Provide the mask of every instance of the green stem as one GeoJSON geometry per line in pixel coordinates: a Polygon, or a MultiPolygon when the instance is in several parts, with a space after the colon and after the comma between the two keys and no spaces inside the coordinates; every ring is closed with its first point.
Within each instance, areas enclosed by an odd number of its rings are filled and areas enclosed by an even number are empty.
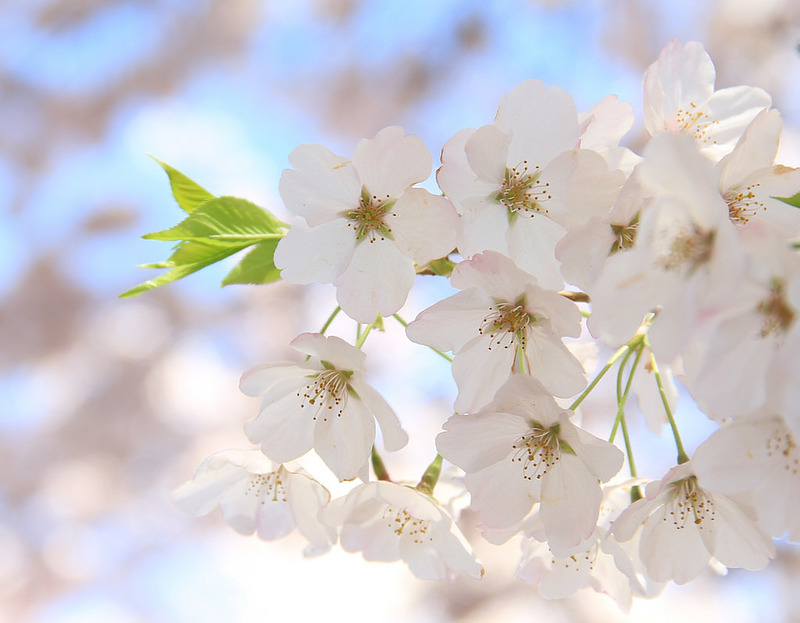
{"type": "Polygon", "coordinates": [[[323,325],[320,331],[321,334],[325,334],[325,333],[335,318],[341,310],[341,306],[337,306],[335,309],[323,325]]]}
{"type": "MultiPolygon", "coordinates": [[[[453,358],[445,353],[431,346],[427,347],[451,363],[453,362],[453,358]]],[[[408,323],[401,317],[397,314],[393,314],[393,318],[395,318],[403,327],[407,327],[408,323]]]]}
{"type": "Polygon", "coordinates": [[[621,419],[620,414],[625,405],[620,405],[620,398],[623,394],[622,385],[622,377],[629,358],[634,354],[635,350],[629,350],[620,363],[618,370],[616,381],[616,389],[617,403],[618,407],[616,416],[608,439],[609,443],[613,443],[615,439],[616,435],[621,419]]]}
{"type": "Polygon", "coordinates": [[[391,479],[386,469],[382,459],[376,449],[374,445],[373,445],[371,453],[371,461],[376,478],[380,481],[387,481],[391,482],[391,479]]]}
{"type": "MultiPolygon", "coordinates": [[[[644,349],[644,341],[640,341],[635,350],[628,354],[625,359],[621,364],[617,378],[617,394],[618,410],[610,441],[613,441],[616,429],[618,423],[621,427],[630,473],[633,478],[637,478],[637,473],[624,410],[635,373],[638,368],[644,349]],[[635,355],[625,387],[623,392],[621,382],[623,370],[629,357],[634,351],[635,355]]],[[[631,501],[634,502],[642,497],[641,488],[637,485],[631,488],[631,501]]]]}
{"type": "Polygon", "coordinates": [[[638,335],[634,340],[620,347],[612,356],[607,363],[587,387],[570,406],[569,409],[573,411],[577,408],[594,388],[602,378],[621,356],[630,350],[632,342],[638,338],[638,335]]]}
{"type": "Polygon", "coordinates": [[[357,336],[357,340],[354,347],[361,349],[363,345],[374,326],[374,322],[366,326],[363,331],[360,330],[362,325],[358,324],[359,330],[357,336]]]}
{"type": "MultiPolygon", "coordinates": [[[[672,411],[667,398],[662,378],[654,355],[651,348],[650,351],[650,363],[653,370],[661,399],[675,440],[677,451],[677,461],[679,465],[688,462],[689,458],[684,449],[672,411]]],[[[649,343],[645,337],[645,344],[650,349],[649,343]]]]}
{"type": "Polygon", "coordinates": [[[416,487],[416,488],[427,495],[432,496],[441,471],[442,463],[442,456],[438,454],[428,467],[416,487]]]}

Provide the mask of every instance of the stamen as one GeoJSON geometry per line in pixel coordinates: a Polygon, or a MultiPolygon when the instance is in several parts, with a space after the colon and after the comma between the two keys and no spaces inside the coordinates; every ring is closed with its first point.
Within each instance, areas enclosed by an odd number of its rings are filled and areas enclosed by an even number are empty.
{"type": "Polygon", "coordinates": [[[611,247],[608,255],[613,255],[619,251],[630,248],[634,245],[638,231],[639,225],[639,214],[638,212],[627,225],[621,225],[611,224],[610,226],[616,238],[611,247]]]}
{"type": "Polygon", "coordinates": [[[478,330],[480,335],[489,335],[489,350],[501,346],[505,349],[520,347],[524,350],[527,344],[529,326],[537,322],[537,318],[528,313],[524,305],[524,300],[515,303],[509,302],[499,303],[489,308],[489,312],[484,318],[478,330]]]}
{"type": "Polygon", "coordinates": [[[716,120],[711,120],[709,115],[698,108],[696,104],[690,102],[689,109],[680,108],[676,113],[675,122],[679,130],[690,134],[697,142],[708,144],[717,144],[717,140],[711,140],[708,136],[709,129],[720,121],[716,120]]]}
{"type": "Polygon", "coordinates": [[[348,375],[346,371],[330,369],[325,370],[314,376],[312,381],[299,390],[296,395],[302,399],[300,407],[310,406],[313,413],[313,420],[316,421],[321,414],[322,421],[327,421],[328,415],[334,414],[340,418],[347,403],[348,389],[348,375]]]}
{"type": "Polygon", "coordinates": [[[800,456],[797,451],[797,446],[791,433],[787,430],[779,430],[767,440],[767,452],[770,457],[778,455],[778,459],[782,462],[784,470],[790,472],[794,476],[800,475],[800,456]]]}
{"type": "Polygon", "coordinates": [[[361,195],[358,207],[345,213],[345,217],[348,221],[347,225],[355,231],[357,241],[368,239],[370,243],[374,243],[376,239],[384,240],[387,238],[392,239],[392,231],[385,221],[387,214],[396,217],[396,213],[389,213],[389,209],[396,203],[388,194],[384,197],[379,197],[369,192],[366,187],[362,187],[361,195]]]}
{"type": "Polygon", "coordinates": [[[532,218],[537,214],[548,214],[549,210],[541,204],[552,198],[550,191],[550,183],[540,179],[540,166],[536,164],[531,172],[529,168],[528,161],[524,160],[514,168],[506,168],[503,182],[500,190],[494,198],[508,209],[509,219],[521,214],[532,218]]]}
{"type": "Polygon", "coordinates": [[[518,439],[512,447],[514,451],[511,458],[512,462],[523,463],[522,475],[525,480],[540,480],[555,465],[559,462],[562,454],[561,444],[558,435],[560,428],[559,423],[549,428],[544,428],[540,423],[532,422],[532,428],[518,439]]]}
{"type": "Polygon", "coordinates": [[[676,529],[681,530],[686,528],[687,520],[696,525],[701,531],[707,527],[711,529],[709,523],[716,520],[716,512],[711,497],[701,488],[697,484],[696,476],[692,476],[683,480],[671,483],[672,495],[672,509],[664,516],[663,521],[672,521],[676,529]]]}
{"type": "Polygon", "coordinates": [[[429,520],[421,520],[411,515],[404,509],[395,509],[391,507],[387,507],[386,511],[382,514],[382,519],[387,521],[387,526],[395,534],[399,537],[405,533],[411,540],[414,544],[422,544],[433,540],[432,536],[428,535],[431,523],[429,520]]]}
{"type": "Polygon", "coordinates": [[[689,275],[711,259],[715,235],[713,231],[705,233],[695,228],[690,231],[685,230],[674,237],[666,255],[661,257],[659,263],[661,267],[667,270],[684,271],[689,275]]]}
{"type": "Polygon", "coordinates": [[[794,310],[786,301],[784,284],[782,280],[778,279],[773,279],[772,286],[769,297],[761,302],[757,307],[757,311],[764,316],[764,323],[761,330],[761,337],[767,337],[775,333],[786,334],[795,321],[796,315],[794,310]]]}
{"type": "Polygon", "coordinates": [[[249,480],[244,493],[245,496],[253,495],[257,498],[261,498],[261,504],[265,504],[269,497],[274,501],[287,502],[287,493],[285,485],[282,480],[279,472],[271,472],[267,474],[252,474],[249,480]]]}
{"type": "Polygon", "coordinates": [[[724,194],[724,198],[728,205],[729,213],[729,218],[734,225],[745,225],[760,211],[764,211],[768,208],[763,202],[756,200],[756,196],[753,190],[760,186],[759,182],[749,185],[743,189],[733,189],[724,194]]]}

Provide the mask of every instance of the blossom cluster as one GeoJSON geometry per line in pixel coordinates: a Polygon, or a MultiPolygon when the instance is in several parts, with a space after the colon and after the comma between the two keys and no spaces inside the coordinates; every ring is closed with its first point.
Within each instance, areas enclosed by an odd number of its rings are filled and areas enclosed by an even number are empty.
{"type": "Polygon", "coordinates": [[[341,310],[360,325],[356,344],[323,333],[304,333],[291,342],[304,361],[268,363],[243,374],[240,390],[261,400],[261,408],[244,430],[257,449],[219,452],[205,461],[194,478],[174,492],[177,506],[190,514],[205,514],[218,505],[234,530],[273,541],[296,528],[309,542],[307,554],[323,553],[337,543],[371,561],[403,560],[418,578],[482,577],[484,570],[459,527],[459,508],[434,494],[443,459],[460,470],[450,484],[466,490],[483,539],[499,544],[515,537],[522,543],[518,576],[549,598],[561,598],[587,586],[610,595],[625,609],[634,597],[655,597],[667,582],[688,583],[710,566],[762,569],[775,554],[774,536],[800,540],[800,213],[800,170],[774,163],[783,123],[767,92],[746,86],[716,90],[713,62],[700,44],[672,41],[644,75],[644,124],[651,137],[639,155],[619,143],[634,123],[633,107],[610,96],[583,113],[564,90],[529,79],[502,98],[493,123],[457,132],[443,147],[437,195],[416,185],[430,177],[433,159],[420,139],[395,126],[359,143],[351,157],[338,156],[318,144],[297,147],[280,181],[280,194],[294,218],[273,257],[284,281],[333,283],[341,310]],[[371,330],[399,311],[420,274],[440,275],[458,292],[422,311],[406,328],[407,337],[450,358],[458,397],[435,442],[438,454],[416,485],[391,481],[375,444],[377,422],[385,451],[400,450],[409,439],[392,407],[367,381],[366,357],[361,347],[371,330]],[[625,419],[629,391],[634,391],[653,431],[670,424],[678,460],[666,474],[648,483],[636,474],[625,419]],[[677,395],[676,378],[719,428],[689,457],[671,414],[677,395]],[[616,411],[607,414],[608,441],[580,427],[580,406],[611,366],[619,365],[616,411]],[[600,346],[617,350],[593,382],[565,340],[588,332],[600,346]],[[359,481],[337,499],[311,475],[294,464],[312,450],[340,482],[359,481]],[[625,453],[613,442],[621,429],[625,453]]]}

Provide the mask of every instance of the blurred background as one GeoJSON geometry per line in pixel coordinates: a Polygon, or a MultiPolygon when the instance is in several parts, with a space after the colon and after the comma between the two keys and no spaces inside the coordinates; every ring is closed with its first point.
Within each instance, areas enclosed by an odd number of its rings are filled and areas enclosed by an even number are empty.
{"type": "MultiPolygon", "coordinates": [[[[637,603],[626,618],[609,598],[585,591],[563,602],[545,602],[533,588],[513,579],[517,546],[496,550],[473,541],[488,570],[482,582],[426,583],[415,580],[401,563],[378,566],[339,551],[304,561],[299,537],[271,544],[233,534],[216,513],[206,518],[184,517],[172,507],[170,495],[210,453],[229,447],[251,447],[240,426],[258,407],[236,389],[241,372],[262,362],[292,357],[288,343],[298,332],[318,330],[335,304],[330,286],[218,287],[230,263],[134,299],[118,300],[116,295],[153,275],[134,266],[167,258],[169,244],[140,240],[139,235],[171,226],[181,218],[163,172],[148,153],[172,165],[215,193],[245,197],[285,217],[276,188],[291,149],[302,143],[321,143],[342,155],[386,125],[399,125],[422,138],[434,155],[456,130],[490,123],[502,96],[527,77],[562,86],[584,111],[611,92],[630,102],[641,115],[641,74],[671,38],[703,41],[717,65],[717,87],[750,84],[769,90],[786,123],[779,162],[800,167],[800,5],[794,0],[561,0],[277,0],[4,0],[0,1],[0,587],[0,622],[295,621],[331,617],[355,621],[514,621],[648,620],[800,621],[799,548],[779,544],[778,558],[762,573],[731,571],[725,579],[709,573],[687,587],[670,587],[658,601],[637,603]]],[[[369,341],[372,379],[395,407],[413,439],[408,449],[385,459],[394,477],[415,480],[433,456],[433,437],[447,416],[454,390],[441,363],[391,329],[369,341]],[[408,370],[396,362],[407,355],[419,362],[408,370]]],[[[655,448],[639,472],[658,479],[673,459],[670,440],[652,438],[655,448]]],[[[409,320],[441,294],[425,281],[403,311],[409,320]]],[[[643,144],[641,121],[625,140],[633,149],[643,144]]]]}

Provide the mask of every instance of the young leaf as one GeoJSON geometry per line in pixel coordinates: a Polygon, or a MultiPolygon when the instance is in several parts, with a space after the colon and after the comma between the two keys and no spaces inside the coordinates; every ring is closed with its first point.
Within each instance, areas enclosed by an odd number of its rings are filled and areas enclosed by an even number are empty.
{"type": "Polygon", "coordinates": [[[119,295],[120,298],[129,298],[175,281],[230,256],[248,246],[248,244],[221,246],[217,244],[200,241],[189,241],[181,244],[166,262],[144,265],[143,268],[169,268],[169,271],[138,285],[119,295]]]}
{"type": "Polygon", "coordinates": [[[192,180],[169,165],[153,157],[162,167],[168,175],[173,195],[179,206],[187,213],[191,213],[199,206],[210,199],[215,197],[192,180]]]}
{"type": "Polygon", "coordinates": [[[273,258],[279,239],[273,239],[258,244],[243,258],[223,280],[222,285],[241,284],[262,284],[274,282],[280,279],[280,270],[275,267],[273,258]]]}
{"type": "Polygon", "coordinates": [[[250,202],[243,199],[225,196],[211,199],[195,209],[185,220],[170,229],[145,235],[145,239],[169,241],[184,240],[203,240],[225,243],[254,243],[283,236],[282,229],[289,227],[277,219],[270,213],[250,202]]]}
{"type": "Polygon", "coordinates": [[[794,195],[790,197],[772,197],[794,207],[800,208],[800,191],[794,195]]]}

